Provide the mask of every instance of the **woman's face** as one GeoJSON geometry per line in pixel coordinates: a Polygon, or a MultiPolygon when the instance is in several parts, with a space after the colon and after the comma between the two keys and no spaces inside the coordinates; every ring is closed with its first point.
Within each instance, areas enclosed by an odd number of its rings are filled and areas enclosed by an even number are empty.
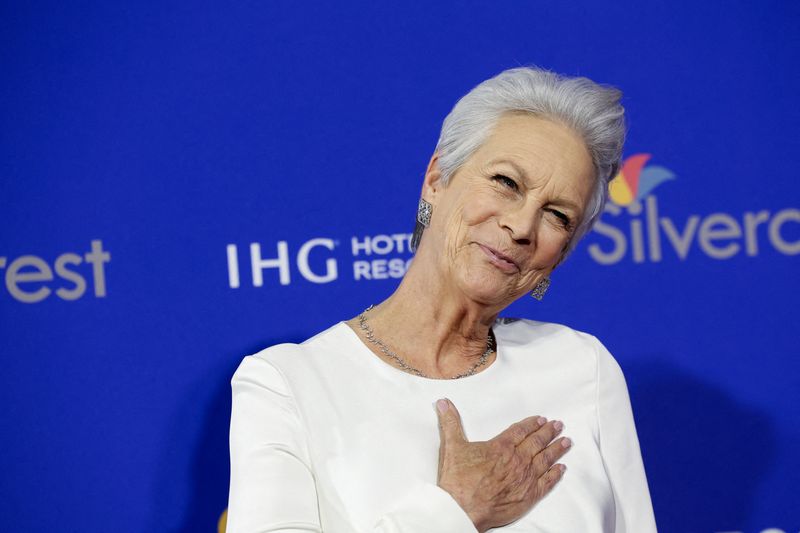
{"type": "Polygon", "coordinates": [[[502,116],[489,138],[451,178],[446,187],[438,179],[438,166],[434,157],[426,175],[423,196],[434,205],[431,225],[426,231],[430,249],[442,251],[436,260],[439,268],[463,296],[477,302],[502,308],[529,291],[557,265],[585,209],[592,191],[594,172],[592,160],[581,138],[566,126],[527,114],[515,113],[502,116]]]}

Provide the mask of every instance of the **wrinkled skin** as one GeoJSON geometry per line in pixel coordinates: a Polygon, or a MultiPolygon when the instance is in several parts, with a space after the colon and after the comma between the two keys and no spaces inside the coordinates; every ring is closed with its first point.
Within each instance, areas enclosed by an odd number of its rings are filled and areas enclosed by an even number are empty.
{"type": "Polygon", "coordinates": [[[565,471],[565,466],[554,464],[571,447],[571,440],[564,438],[554,439],[564,427],[557,421],[547,421],[542,417],[530,417],[514,424],[491,440],[484,442],[468,442],[464,435],[457,410],[449,400],[440,400],[437,405],[441,441],[439,459],[438,485],[450,493],[465,511],[481,533],[491,528],[503,526],[517,519],[552,490],[565,471]]]}
{"type": "MultiPolygon", "coordinates": [[[[368,313],[369,324],[377,336],[405,361],[429,377],[445,379],[469,370],[484,352],[489,331],[499,313],[518,298],[526,294],[562,261],[567,247],[586,210],[594,184],[595,169],[583,140],[567,126],[528,114],[516,113],[502,116],[482,146],[444,184],[436,153],[429,162],[422,188],[422,197],[433,205],[432,216],[413,261],[397,291],[368,313]]],[[[558,435],[563,429],[556,420],[539,425],[540,417],[532,416],[516,423],[493,439],[483,442],[467,442],[455,405],[445,400],[446,410],[439,412],[440,438],[438,485],[451,494],[481,532],[513,522],[542,500],[563,476],[565,467],[557,462],[572,442],[558,435]]],[[[363,336],[357,317],[348,322],[376,356],[394,364],[363,336]]],[[[497,353],[492,353],[481,370],[493,364],[497,353]]]]}
{"type": "Polygon", "coordinates": [[[450,179],[446,187],[441,183],[436,154],[429,165],[422,194],[433,206],[431,225],[426,231],[420,253],[435,249],[438,260],[436,266],[441,278],[454,284],[452,292],[499,311],[530,290],[559,263],[590,198],[594,179],[594,169],[591,158],[582,140],[566,126],[525,114],[511,114],[502,117],[487,140],[450,179]],[[498,268],[480,246],[489,247],[513,260],[514,265],[506,269],[498,268]]]}
{"type": "MultiPolygon", "coordinates": [[[[591,158],[582,140],[566,126],[524,114],[510,114],[500,119],[489,138],[453,176],[445,187],[440,183],[436,155],[431,159],[422,194],[433,204],[434,216],[425,236],[427,249],[440,251],[434,261],[442,279],[448,280],[455,298],[472,302],[489,314],[495,314],[529,291],[559,263],[590,198],[594,175],[591,158]]],[[[566,466],[556,463],[572,444],[568,438],[556,438],[563,428],[557,420],[541,424],[542,418],[535,416],[523,419],[487,442],[468,442],[464,436],[457,410],[450,401],[440,401],[437,406],[440,427],[439,486],[450,493],[472,520],[479,532],[514,522],[551,491],[564,474],[566,466]]]]}

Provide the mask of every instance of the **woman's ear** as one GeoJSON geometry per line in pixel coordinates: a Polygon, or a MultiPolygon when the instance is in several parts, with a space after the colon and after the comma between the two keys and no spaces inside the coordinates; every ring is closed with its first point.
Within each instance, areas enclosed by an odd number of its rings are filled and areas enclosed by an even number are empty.
{"type": "Polygon", "coordinates": [[[438,152],[434,152],[429,162],[424,178],[421,195],[425,200],[434,205],[444,185],[441,180],[441,171],[439,167],[439,156],[438,152]]]}

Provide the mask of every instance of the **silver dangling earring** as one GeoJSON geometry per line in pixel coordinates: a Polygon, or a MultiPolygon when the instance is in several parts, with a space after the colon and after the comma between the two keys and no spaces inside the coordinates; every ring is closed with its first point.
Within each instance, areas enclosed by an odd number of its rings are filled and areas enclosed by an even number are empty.
{"type": "Polygon", "coordinates": [[[425,228],[429,227],[432,211],[432,205],[421,197],[419,201],[416,223],[410,244],[410,248],[412,252],[416,252],[425,228]]]}
{"type": "Polygon", "coordinates": [[[541,279],[533,289],[531,293],[532,297],[540,301],[543,299],[545,293],[549,287],[551,283],[550,277],[546,277],[541,279]]]}

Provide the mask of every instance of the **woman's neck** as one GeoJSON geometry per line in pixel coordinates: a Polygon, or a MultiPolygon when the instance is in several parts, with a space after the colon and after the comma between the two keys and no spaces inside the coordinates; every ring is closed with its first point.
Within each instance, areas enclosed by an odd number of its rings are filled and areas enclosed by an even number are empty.
{"type": "MultiPolygon", "coordinates": [[[[489,330],[499,311],[459,296],[455,290],[442,284],[439,276],[424,276],[422,265],[413,263],[397,290],[389,297],[366,315],[368,325],[376,336],[408,364],[430,377],[445,378],[460,374],[472,368],[486,351],[489,330]]],[[[356,317],[350,321],[351,327],[364,337],[359,327],[359,321],[356,317]]],[[[376,354],[385,357],[372,343],[366,343],[376,354]]],[[[487,367],[494,359],[494,353],[487,360],[487,367]]]]}

